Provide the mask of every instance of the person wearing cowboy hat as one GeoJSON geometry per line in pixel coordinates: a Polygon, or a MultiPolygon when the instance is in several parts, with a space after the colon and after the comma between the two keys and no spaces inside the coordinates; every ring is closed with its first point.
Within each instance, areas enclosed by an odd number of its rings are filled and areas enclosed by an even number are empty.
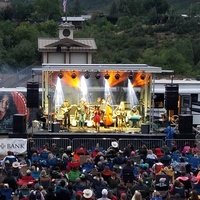
{"type": "Polygon", "coordinates": [[[17,179],[22,176],[20,169],[21,168],[20,163],[16,161],[17,162],[13,162],[12,165],[12,175],[17,179]]]}
{"type": "Polygon", "coordinates": [[[90,189],[84,189],[83,191],[82,200],[87,200],[85,199],[90,200],[94,200],[95,199],[93,195],[93,191],[90,189]]]}
{"type": "Polygon", "coordinates": [[[117,141],[112,141],[111,144],[111,146],[107,149],[106,156],[112,158],[116,157],[116,155],[119,151],[119,145],[117,141]]]}

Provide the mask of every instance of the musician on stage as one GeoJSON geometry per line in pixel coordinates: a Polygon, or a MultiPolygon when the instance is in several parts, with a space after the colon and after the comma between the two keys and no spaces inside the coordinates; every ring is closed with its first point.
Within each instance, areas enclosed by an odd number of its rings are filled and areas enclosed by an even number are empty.
{"type": "Polygon", "coordinates": [[[38,121],[42,124],[42,129],[45,129],[46,127],[46,118],[44,112],[44,108],[41,106],[40,105],[36,115],[38,116],[36,116],[38,121]]]}
{"type": "Polygon", "coordinates": [[[125,105],[124,101],[121,101],[120,104],[115,110],[116,119],[117,125],[120,131],[123,131],[123,128],[126,127],[126,116],[125,105]]]}
{"type": "Polygon", "coordinates": [[[100,130],[100,126],[101,116],[100,106],[98,105],[96,105],[94,109],[94,119],[93,117],[95,127],[97,132],[101,131],[100,130]]]}
{"type": "Polygon", "coordinates": [[[139,122],[141,118],[141,116],[139,111],[137,107],[138,106],[133,106],[133,107],[129,113],[128,112],[128,116],[130,127],[136,127],[137,126],[138,128],[139,124],[138,122],[139,122]]]}
{"type": "Polygon", "coordinates": [[[61,107],[61,110],[64,116],[64,127],[67,127],[69,130],[70,126],[70,114],[71,106],[68,100],[65,100],[61,107]]]}
{"type": "Polygon", "coordinates": [[[77,109],[78,120],[79,124],[78,123],[79,127],[80,128],[84,128],[84,125],[86,120],[86,116],[88,108],[88,106],[85,98],[81,98],[80,103],[77,109]]]}

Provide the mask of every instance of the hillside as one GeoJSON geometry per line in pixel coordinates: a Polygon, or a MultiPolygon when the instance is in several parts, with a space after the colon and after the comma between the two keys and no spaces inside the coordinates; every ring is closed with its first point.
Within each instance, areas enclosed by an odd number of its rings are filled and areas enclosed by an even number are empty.
{"type": "MultiPolygon", "coordinates": [[[[95,12],[96,11],[102,12],[106,14],[107,13],[108,13],[113,2],[117,0],[81,0],[80,3],[80,4],[84,11],[91,13],[95,12]]],[[[174,8],[178,10],[178,12],[186,12],[191,5],[194,4],[199,3],[199,0],[166,0],[170,5],[171,8],[174,8]]]]}

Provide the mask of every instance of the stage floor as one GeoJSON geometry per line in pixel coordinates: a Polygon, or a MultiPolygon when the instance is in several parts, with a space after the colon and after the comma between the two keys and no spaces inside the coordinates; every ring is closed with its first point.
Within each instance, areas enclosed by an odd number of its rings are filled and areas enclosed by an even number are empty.
{"type": "Polygon", "coordinates": [[[80,138],[112,138],[116,139],[125,138],[129,138],[133,139],[134,138],[139,138],[137,139],[143,138],[148,139],[146,138],[153,139],[163,139],[165,138],[165,134],[161,131],[157,132],[145,129],[141,131],[141,128],[132,128],[128,127],[121,129],[113,127],[106,128],[102,127],[100,127],[100,131],[98,133],[93,127],[87,128],[89,127],[82,128],[74,127],[70,127],[70,129],[61,129],[58,127],[51,127],[48,129],[42,130],[44,129],[37,129],[32,127],[27,130],[27,133],[22,134],[16,133],[10,133],[9,136],[11,138],[20,138],[18,137],[26,138],[67,138],[71,139],[80,138]]]}

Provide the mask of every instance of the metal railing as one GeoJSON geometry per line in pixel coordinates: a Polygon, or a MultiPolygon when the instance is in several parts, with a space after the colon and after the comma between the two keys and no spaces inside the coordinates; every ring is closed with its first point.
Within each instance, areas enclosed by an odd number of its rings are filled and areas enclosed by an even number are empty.
{"type": "Polygon", "coordinates": [[[43,146],[47,144],[50,148],[54,142],[59,148],[67,149],[67,146],[71,146],[73,151],[74,150],[82,145],[89,150],[89,151],[94,149],[97,146],[104,150],[106,150],[111,146],[111,142],[113,141],[117,141],[119,145],[119,149],[122,150],[130,144],[135,148],[133,149],[138,149],[144,144],[150,149],[157,147],[157,146],[162,147],[167,143],[170,141],[171,144],[175,144],[179,150],[182,150],[184,146],[186,143],[192,146],[195,146],[193,145],[197,143],[195,139],[186,139],[188,140],[183,139],[165,140],[167,141],[160,139],[136,139],[138,138],[132,139],[121,139],[117,140],[112,138],[81,138],[71,139],[73,140],[66,138],[34,138],[28,140],[28,151],[33,147],[38,149],[43,147],[43,146]]]}

